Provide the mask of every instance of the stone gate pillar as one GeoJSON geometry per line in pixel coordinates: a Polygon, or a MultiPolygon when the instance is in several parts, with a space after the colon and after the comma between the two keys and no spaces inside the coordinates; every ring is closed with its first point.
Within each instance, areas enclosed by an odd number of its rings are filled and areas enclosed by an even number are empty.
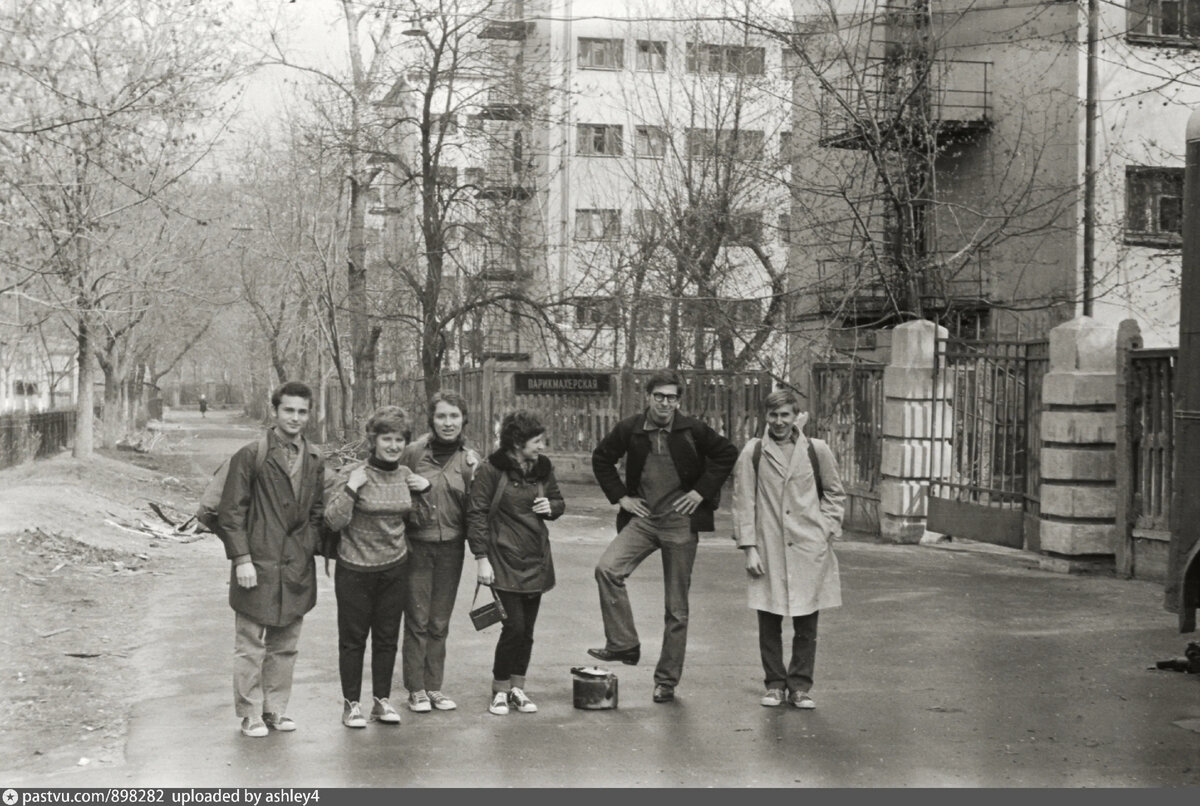
{"type": "Polygon", "coordinates": [[[1040,549],[1050,554],[1042,565],[1053,568],[1056,554],[1062,570],[1069,570],[1072,562],[1083,559],[1109,561],[1115,554],[1117,502],[1115,455],[1116,435],[1116,329],[1084,315],[1049,331],[1049,369],[1043,380],[1043,411],[1041,425],[1040,549]]]}
{"type": "Polygon", "coordinates": [[[947,452],[947,436],[952,430],[952,415],[943,383],[935,391],[934,370],[938,338],[945,338],[947,330],[930,321],[918,320],[898,326],[893,330],[891,356],[883,378],[884,407],[883,418],[880,496],[880,533],[884,540],[901,543],[918,543],[925,532],[929,482],[933,471],[941,472],[947,452]],[[932,431],[936,423],[938,434],[935,439],[932,431]]]}

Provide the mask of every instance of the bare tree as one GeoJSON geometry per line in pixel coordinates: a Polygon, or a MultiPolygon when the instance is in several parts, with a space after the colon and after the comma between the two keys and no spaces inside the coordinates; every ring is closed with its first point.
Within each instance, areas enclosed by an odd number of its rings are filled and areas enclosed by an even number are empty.
{"type": "Polygon", "coordinates": [[[0,80],[15,101],[0,139],[6,165],[2,178],[7,221],[32,243],[30,263],[22,268],[25,282],[39,282],[76,337],[79,387],[75,455],[88,456],[93,448],[92,412],[94,377],[93,355],[104,332],[106,311],[130,311],[124,250],[130,239],[121,237],[121,227],[134,226],[135,210],[167,204],[162,196],[197,164],[206,144],[195,137],[204,116],[213,114],[215,91],[236,74],[236,50],[221,31],[229,4],[186,0],[137,0],[115,7],[76,0],[7,3],[0,12],[0,28],[7,40],[0,80]]]}

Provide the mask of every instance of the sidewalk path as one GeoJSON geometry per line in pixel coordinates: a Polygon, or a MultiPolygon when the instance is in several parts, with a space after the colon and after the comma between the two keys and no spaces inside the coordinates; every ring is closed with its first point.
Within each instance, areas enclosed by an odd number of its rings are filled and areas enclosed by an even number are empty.
{"type": "MultiPolygon", "coordinates": [[[[591,662],[584,650],[604,642],[592,569],[611,533],[613,511],[593,488],[567,487],[568,514],[551,527],[559,584],[544,600],[527,688],[541,711],[496,718],[486,711],[496,627],[476,634],[467,619],[474,567],[467,563],[451,628],[445,691],[460,703],[457,712],[403,713],[403,725],[350,730],[341,726],[333,583],[322,574],[318,605],[304,625],[292,708],[300,730],[253,741],[239,736],[231,702],[232,613],[226,603],[227,566],[216,538],[180,547],[175,567],[146,605],[148,635],[134,659],[145,682],[131,723],[124,767],[87,769],[6,785],[99,786],[353,786],[395,787],[822,786],[1148,787],[1200,785],[1200,733],[1186,727],[1200,719],[1200,676],[1146,670],[1158,659],[1181,654],[1185,641],[1161,606],[1161,586],[1144,582],[1051,573],[1032,568],[1017,555],[847,541],[839,544],[845,605],[822,614],[814,712],[759,707],[761,680],[753,615],[745,606],[744,571],[723,518],[717,534],[704,537],[694,573],[688,659],[675,704],[653,705],[650,695],[662,624],[661,564],[652,556],[628,583],[644,647],[642,665],[611,667],[620,678],[619,710],[591,713],[573,709],[569,668],[591,662]]],[[[398,670],[394,699],[403,699],[398,670]]]]}

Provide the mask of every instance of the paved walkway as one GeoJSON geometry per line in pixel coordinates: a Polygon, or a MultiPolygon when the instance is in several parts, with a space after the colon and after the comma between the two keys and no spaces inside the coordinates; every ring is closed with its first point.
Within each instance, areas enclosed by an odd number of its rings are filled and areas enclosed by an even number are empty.
{"type": "Polygon", "coordinates": [[[1147,670],[1158,659],[1181,654],[1186,641],[1162,606],[1160,585],[1102,577],[1066,576],[1039,570],[1021,552],[961,551],[849,541],[839,544],[845,604],[822,614],[814,712],[759,707],[761,680],[753,615],[746,607],[741,557],[728,538],[727,514],[701,545],[694,575],[688,660],[676,703],[658,706],[649,699],[662,622],[661,565],[652,556],[629,582],[645,657],[640,667],[617,666],[621,703],[617,711],[586,712],[573,709],[569,668],[589,662],[584,650],[604,641],[592,568],[610,535],[612,510],[592,489],[569,486],[568,513],[552,527],[559,586],[545,597],[527,688],[541,711],[498,718],[487,713],[491,654],[499,628],[475,633],[467,619],[473,569],[467,564],[451,629],[446,691],[459,702],[459,711],[418,715],[403,711],[403,725],[352,731],[341,727],[333,582],[322,575],[319,603],[304,625],[292,713],[299,731],[251,741],[238,734],[229,684],[233,616],[225,603],[227,568],[217,540],[180,546],[174,570],[148,603],[148,639],[134,658],[146,682],[132,722],[124,767],[83,770],[8,785],[131,786],[652,786],[869,786],[1200,786],[1200,676],[1147,670]]]}

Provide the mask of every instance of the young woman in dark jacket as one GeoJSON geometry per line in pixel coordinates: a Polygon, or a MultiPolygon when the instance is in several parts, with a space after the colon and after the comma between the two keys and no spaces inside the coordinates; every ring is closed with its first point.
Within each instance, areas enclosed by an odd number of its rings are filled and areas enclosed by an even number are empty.
{"type": "Polygon", "coordinates": [[[538,710],[524,690],[534,631],[542,594],[554,587],[555,580],[548,529],[544,521],[558,519],[566,508],[549,459],[543,455],[545,429],[533,414],[518,410],[505,416],[501,424],[500,449],[488,457],[478,470],[471,487],[467,513],[468,543],[477,563],[477,581],[492,587],[507,613],[495,652],[490,713],[505,716],[511,707],[528,714],[538,710]]]}

